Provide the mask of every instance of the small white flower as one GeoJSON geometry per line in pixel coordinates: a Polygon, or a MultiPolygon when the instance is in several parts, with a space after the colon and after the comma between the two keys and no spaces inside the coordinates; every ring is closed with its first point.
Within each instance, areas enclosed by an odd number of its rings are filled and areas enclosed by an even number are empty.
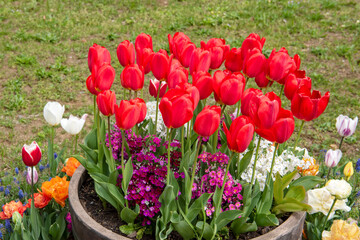
{"type": "Polygon", "coordinates": [[[50,126],[55,126],[59,124],[62,118],[63,114],[66,108],[59,103],[57,102],[48,102],[45,106],[43,110],[43,113],[44,117],[48,124],[52,125],[50,126]]]}
{"type": "MultiPolygon", "coordinates": [[[[27,168],[26,181],[30,186],[32,182],[31,175],[31,167],[29,167],[27,168]]],[[[32,167],[33,169],[33,182],[34,184],[37,183],[38,179],[38,175],[37,171],[35,167],[32,167]]]]}
{"type": "Polygon", "coordinates": [[[81,119],[72,115],[70,115],[69,119],[63,118],[61,121],[61,125],[65,131],[69,133],[69,134],[76,135],[81,131],[84,125],[87,115],[88,114],[84,114],[81,118],[81,119]]]}
{"type": "Polygon", "coordinates": [[[334,196],[339,199],[346,199],[351,194],[352,188],[350,184],[347,181],[343,180],[332,179],[328,181],[325,186],[328,191],[334,196]]]}

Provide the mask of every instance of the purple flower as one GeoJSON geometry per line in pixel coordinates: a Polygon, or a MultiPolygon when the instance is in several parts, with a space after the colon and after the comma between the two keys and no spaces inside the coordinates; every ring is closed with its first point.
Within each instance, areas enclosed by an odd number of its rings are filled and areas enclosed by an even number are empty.
{"type": "Polygon", "coordinates": [[[11,224],[9,219],[6,219],[5,222],[5,227],[7,232],[10,233],[12,232],[12,229],[11,224]]]}
{"type": "Polygon", "coordinates": [[[14,173],[19,174],[19,170],[16,166],[15,171],[16,172],[14,173]]]}
{"type": "Polygon", "coordinates": [[[6,188],[4,193],[5,195],[6,196],[10,194],[10,190],[7,188],[6,188]]]}
{"type": "Polygon", "coordinates": [[[65,219],[68,223],[67,226],[68,231],[71,232],[72,230],[72,223],[71,216],[70,212],[68,212],[65,219]]]}
{"type": "Polygon", "coordinates": [[[2,186],[0,186],[0,192],[3,192],[4,191],[4,187],[2,186]]]}
{"type": "Polygon", "coordinates": [[[356,166],[356,168],[355,168],[357,172],[360,172],[360,157],[357,161],[356,166]]]}

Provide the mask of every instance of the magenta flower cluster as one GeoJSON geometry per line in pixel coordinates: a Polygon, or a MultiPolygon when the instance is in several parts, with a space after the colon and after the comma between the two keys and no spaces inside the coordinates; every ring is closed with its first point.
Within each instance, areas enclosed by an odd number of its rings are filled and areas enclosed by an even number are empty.
{"type": "MultiPolygon", "coordinates": [[[[216,188],[217,187],[222,188],[225,172],[225,167],[229,161],[229,157],[227,155],[220,152],[213,154],[205,152],[199,155],[199,159],[200,159],[197,171],[199,171],[201,165],[206,166],[205,173],[201,178],[197,178],[193,185],[192,192],[192,197],[196,198],[200,197],[203,193],[214,193],[216,188]]],[[[242,189],[242,186],[237,180],[233,179],[230,173],[228,173],[227,180],[225,184],[224,193],[222,199],[222,211],[227,210],[239,210],[242,205],[240,201],[242,200],[242,196],[240,193],[242,189]]],[[[206,216],[211,217],[215,210],[210,199],[205,208],[206,216]]]]}
{"type": "MultiPolygon", "coordinates": [[[[154,218],[159,211],[161,204],[158,200],[166,185],[167,163],[167,154],[160,151],[160,148],[164,146],[167,147],[167,142],[162,142],[161,139],[150,135],[143,137],[135,135],[131,130],[125,132],[125,137],[129,147],[129,151],[132,155],[133,167],[134,169],[132,178],[129,184],[128,193],[125,197],[133,208],[137,203],[140,208],[140,214],[143,218],[143,225],[151,225],[151,219],[154,218]]],[[[183,173],[178,173],[178,168],[182,152],[178,151],[181,145],[176,139],[170,145],[172,146],[171,157],[172,169],[176,178],[180,177],[184,178],[183,173]]],[[[120,129],[116,125],[111,133],[111,141],[113,148],[113,155],[116,160],[121,160],[121,145],[122,141],[120,129]]],[[[122,175],[120,174],[118,178],[118,185],[120,186],[122,175]]],[[[128,154],[124,153],[124,159],[128,160],[128,154]]]]}

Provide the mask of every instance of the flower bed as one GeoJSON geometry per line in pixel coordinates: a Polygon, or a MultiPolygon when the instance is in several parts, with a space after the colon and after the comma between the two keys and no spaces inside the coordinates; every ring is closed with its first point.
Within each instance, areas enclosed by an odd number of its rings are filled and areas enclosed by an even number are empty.
{"type": "MultiPolygon", "coordinates": [[[[168,239],[175,235],[185,239],[213,239],[236,238],[244,233],[253,232],[262,227],[277,227],[280,218],[285,215],[298,216],[300,220],[288,234],[297,239],[302,226],[300,211],[309,211],[305,234],[310,239],[330,238],[347,229],[354,229],[354,236],[359,236],[354,225],[337,222],[330,228],[331,221],[352,206],[357,185],[351,181],[354,170],[351,162],[338,166],[342,155],[340,149],[344,138],[353,135],[358,120],[339,116],[336,126],[342,138],[337,150],[327,150],[324,163],[317,162],[305,149],[298,147],[302,129],[304,124],[317,118],[325,111],[331,94],[313,90],[311,80],[301,68],[298,54],[291,57],[286,49],[273,50],[268,57],[262,52],[266,40],[253,32],[247,37],[240,48],[230,48],[223,39],[213,38],[197,47],[184,33],[179,32],[168,36],[170,54],[162,49],[154,53],[151,36],[143,33],[137,37],[134,44],[127,40],[119,44],[116,52],[120,64],[124,67],[120,75],[123,92],[115,94],[111,89],[115,76],[110,53],[105,47],[95,44],[89,48],[88,63],[90,74],[85,83],[94,100],[94,125],[82,142],[78,145],[78,136],[88,116],[61,118],[65,110],[59,103],[51,102],[44,107],[44,117],[51,127],[48,149],[49,174],[51,179],[42,183],[41,190],[35,193],[34,186],[37,179],[35,166],[39,163],[42,153],[36,142],[23,146],[22,159],[29,168],[27,180],[31,187],[31,199],[25,204],[18,202],[10,202],[4,205],[0,215],[13,230],[7,233],[5,239],[50,236],[54,239],[66,238],[69,234],[65,229],[67,222],[71,222],[67,207],[69,179],[80,164],[84,167],[94,183],[94,189],[105,207],[111,205],[123,223],[118,229],[125,235],[141,239],[146,233],[156,240],[168,239]],[[60,124],[74,139],[73,156],[66,161],[60,156],[54,156],[55,126],[60,124]],[[138,96],[144,85],[145,75],[151,71],[156,79],[150,80],[149,94],[157,101],[147,103],[138,96]],[[293,144],[288,143],[295,129],[295,118],[299,119],[300,127],[293,144]],[[259,88],[245,88],[252,78],[259,88]],[[291,110],[284,108],[283,99],[288,99],[291,110]],[[331,170],[339,172],[339,176],[333,175],[331,170]],[[59,173],[61,163],[65,165],[59,173]],[[114,114],[115,126],[111,121],[114,114]]],[[[79,228],[79,217],[75,212],[81,206],[71,203],[75,230],[79,228]]],[[[91,226],[86,224],[87,234],[91,233],[91,226]]],[[[276,229],[270,235],[278,234],[276,229]]]]}

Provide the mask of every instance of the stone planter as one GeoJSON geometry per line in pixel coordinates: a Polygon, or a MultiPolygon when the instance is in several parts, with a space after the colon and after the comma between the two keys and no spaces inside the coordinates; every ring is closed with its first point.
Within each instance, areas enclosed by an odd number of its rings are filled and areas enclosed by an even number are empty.
{"type": "MultiPolygon", "coordinates": [[[[80,166],[74,174],[71,180],[69,188],[69,197],[70,209],[72,220],[72,227],[75,238],[79,240],[128,240],[130,239],[115,233],[107,229],[98,223],[88,215],[80,202],[78,194],[80,188],[86,176],[86,171],[83,166],[80,166]]],[[[275,229],[259,237],[254,238],[254,240],[301,240],[301,236],[306,213],[304,212],[298,212],[292,214],[285,222],[275,229]]]]}

